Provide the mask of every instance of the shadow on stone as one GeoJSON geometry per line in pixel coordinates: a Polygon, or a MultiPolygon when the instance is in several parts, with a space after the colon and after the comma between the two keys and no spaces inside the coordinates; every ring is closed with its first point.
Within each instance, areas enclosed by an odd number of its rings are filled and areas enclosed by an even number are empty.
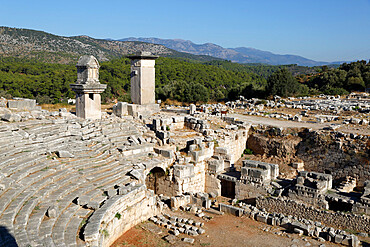
{"type": "Polygon", "coordinates": [[[15,239],[13,235],[11,235],[6,227],[2,226],[0,226],[0,247],[18,247],[18,246],[15,239]]]}

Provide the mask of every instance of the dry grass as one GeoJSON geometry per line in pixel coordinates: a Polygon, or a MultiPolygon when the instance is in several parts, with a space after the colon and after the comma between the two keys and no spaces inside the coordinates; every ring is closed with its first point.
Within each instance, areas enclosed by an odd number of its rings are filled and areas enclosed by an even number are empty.
{"type": "Polygon", "coordinates": [[[191,104],[187,103],[180,102],[176,100],[166,99],[166,101],[162,102],[161,105],[163,106],[167,105],[182,106],[187,106],[191,104]]]}
{"type": "Polygon", "coordinates": [[[109,112],[113,112],[113,105],[116,103],[109,103],[105,104],[102,104],[101,107],[102,111],[109,112]]]}
{"type": "Polygon", "coordinates": [[[75,106],[73,105],[59,103],[57,104],[42,104],[40,105],[42,109],[50,111],[56,111],[60,109],[61,108],[65,108],[69,111],[75,111],[75,106]]]}

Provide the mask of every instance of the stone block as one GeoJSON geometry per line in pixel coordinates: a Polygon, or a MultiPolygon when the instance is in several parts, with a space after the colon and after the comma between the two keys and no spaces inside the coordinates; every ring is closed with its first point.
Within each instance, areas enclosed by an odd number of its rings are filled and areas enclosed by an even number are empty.
{"type": "Polygon", "coordinates": [[[222,154],[226,155],[228,153],[227,148],[223,147],[216,147],[215,150],[215,154],[219,154],[224,155],[222,154]]]}
{"type": "Polygon", "coordinates": [[[163,140],[169,137],[168,132],[164,131],[156,131],[156,137],[157,137],[161,140],[163,140]]]}
{"type": "Polygon", "coordinates": [[[134,169],[130,171],[129,174],[129,175],[138,180],[139,180],[140,182],[143,177],[143,171],[142,171],[139,169],[134,169]]]}
{"type": "Polygon", "coordinates": [[[162,149],[161,152],[160,152],[163,157],[170,158],[170,159],[174,157],[174,153],[173,150],[170,150],[162,149]]]}
{"type": "Polygon", "coordinates": [[[339,234],[336,234],[334,238],[334,242],[339,244],[342,243],[342,242],[344,238],[344,236],[339,234]]]}
{"type": "Polygon", "coordinates": [[[224,162],[222,158],[221,160],[215,159],[212,159],[208,160],[208,171],[213,174],[216,174],[224,171],[224,162]]]}
{"type": "Polygon", "coordinates": [[[256,221],[257,221],[267,224],[268,222],[268,216],[264,214],[260,213],[256,214],[255,217],[256,221]]]}
{"type": "Polygon", "coordinates": [[[47,210],[47,216],[50,218],[54,218],[58,216],[58,206],[54,205],[52,206],[50,206],[47,210]]]}
{"type": "Polygon", "coordinates": [[[310,225],[307,225],[297,221],[291,223],[291,227],[294,229],[297,229],[295,228],[303,230],[305,235],[308,235],[309,231],[310,231],[311,227],[310,225]]]}
{"type": "Polygon", "coordinates": [[[229,205],[221,203],[219,203],[219,211],[231,214],[237,216],[242,216],[243,214],[243,209],[229,205]]]}
{"type": "Polygon", "coordinates": [[[36,100],[32,99],[20,99],[20,98],[16,100],[8,100],[8,108],[12,109],[25,110],[30,110],[35,109],[36,105],[36,100]]]}
{"type": "Polygon", "coordinates": [[[195,240],[191,238],[183,238],[182,241],[186,243],[193,244],[195,240]]]}
{"type": "Polygon", "coordinates": [[[120,117],[128,115],[127,102],[118,102],[117,104],[113,106],[113,112],[116,116],[120,117]]]}
{"type": "Polygon", "coordinates": [[[199,235],[197,231],[189,230],[187,234],[191,236],[198,236],[199,235]]]}
{"type": "Polygon", "coordinates": [[[191,164],[187,164],[189,165],[173,165],[173,170],[174,176],[178,178],[178,179],[182,179],[195,176],[194,175],[194,166],[191,164]]]}
{"type": "Polygon", "coordinates": [[[170,232],[170,233],[176,236],[177,236],[181,233],[176,229],[175,229],[171,231],[170,232]]]}
{"type": "Polygon", "coordinates": [[[299,236],[302,236],[304,232],[303,230],[296,228],[295,229],[294,227],[293,232],[297,233],[299,236]]]}
{"type": "Polygon", "coordinates": [[[276,225],[276,220],[274,216],[270,215],[269,215],[267,219],[267,223],[270,225],[274,225],[272,226],[276,225]]]}
{"type": "Polygon", "coordinates": [[[196,106],[193,104],[191,104],[189,108],[189,113],[190,115],[194,115],[196,111],[196,106]]]}
{"type": "Polygon", "coordinates": [[[198,162],[199,161],[200,153],[199,151],[189,151],[189,153],[193,161],[198,162]]]}
{"type": "Polygon", "coordinates": [[[4,121],[11,122],[17,122],[21,121],[21,116],[18,114],[11,113],[7,113],[5,114],[0,118],[4,121]]]}
{"type": "Polygon", "coordinates": [[[60,158],[72,158],[75,156],[68,151],[64,150],[60,150],[56,152],[57,156],[60,158]]]}

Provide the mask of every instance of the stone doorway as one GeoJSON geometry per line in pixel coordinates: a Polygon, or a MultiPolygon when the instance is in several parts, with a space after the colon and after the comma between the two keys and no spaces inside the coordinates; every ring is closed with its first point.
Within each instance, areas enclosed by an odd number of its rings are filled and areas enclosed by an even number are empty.
{"type": "Polygon", "coordinates": [[[158,167],[154,167],[154,168],[150,170],[149,174],[146,176],[146,180],[145,183],[148,189],[149,189],[153,190],[155,194],[163,194],[163,187],[165,180],[165,172],[162,168],[158,167]]]}
{"type": "Polygon", "coordinates": [[[235,197],[235,182],[230,181],[222,179],[221,180],[221,196],[230,198],[234,199],[235,197]]]}

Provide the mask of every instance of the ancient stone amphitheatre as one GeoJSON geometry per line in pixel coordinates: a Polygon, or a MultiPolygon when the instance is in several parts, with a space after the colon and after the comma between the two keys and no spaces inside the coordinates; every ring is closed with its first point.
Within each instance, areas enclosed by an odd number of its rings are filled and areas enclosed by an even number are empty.
{"type": "MultiPolygon", "coordinates": [[[[274,227],[279,243],[295,246],[288,237],[312,239],[321,245],[367,246],[367,236],[370,232],[370,203],[369,122],[370,98],[368,94],[353,94],[343,97],[321,95],[316,98],[275,98],[262,104],[258,99],[243,99],[223,104],[191,105],[187,107],[161,106],[154,101],[154,74],[155,56],[142,52],[131,56],[131,96],[133,104],[118,102],[111,111],[101,110],[100,95],[106,88],[99,81],[99,63],[93,56],[82,56],[77,64],[77,80],[70,88],[76,92],[76,113],[62,108],[56,111],[43,110],[34,100],[24,99],[0,100],[0,246],[110,246],[123,234],[143,221],[148,228],[160,229],[168,243],[200,246],[214,220],[224,217],[232,217],[247,224],[252,220],[270,229],[274,227]]],[[[220,231],[228,227],[220,225],[220,231]]]]}

